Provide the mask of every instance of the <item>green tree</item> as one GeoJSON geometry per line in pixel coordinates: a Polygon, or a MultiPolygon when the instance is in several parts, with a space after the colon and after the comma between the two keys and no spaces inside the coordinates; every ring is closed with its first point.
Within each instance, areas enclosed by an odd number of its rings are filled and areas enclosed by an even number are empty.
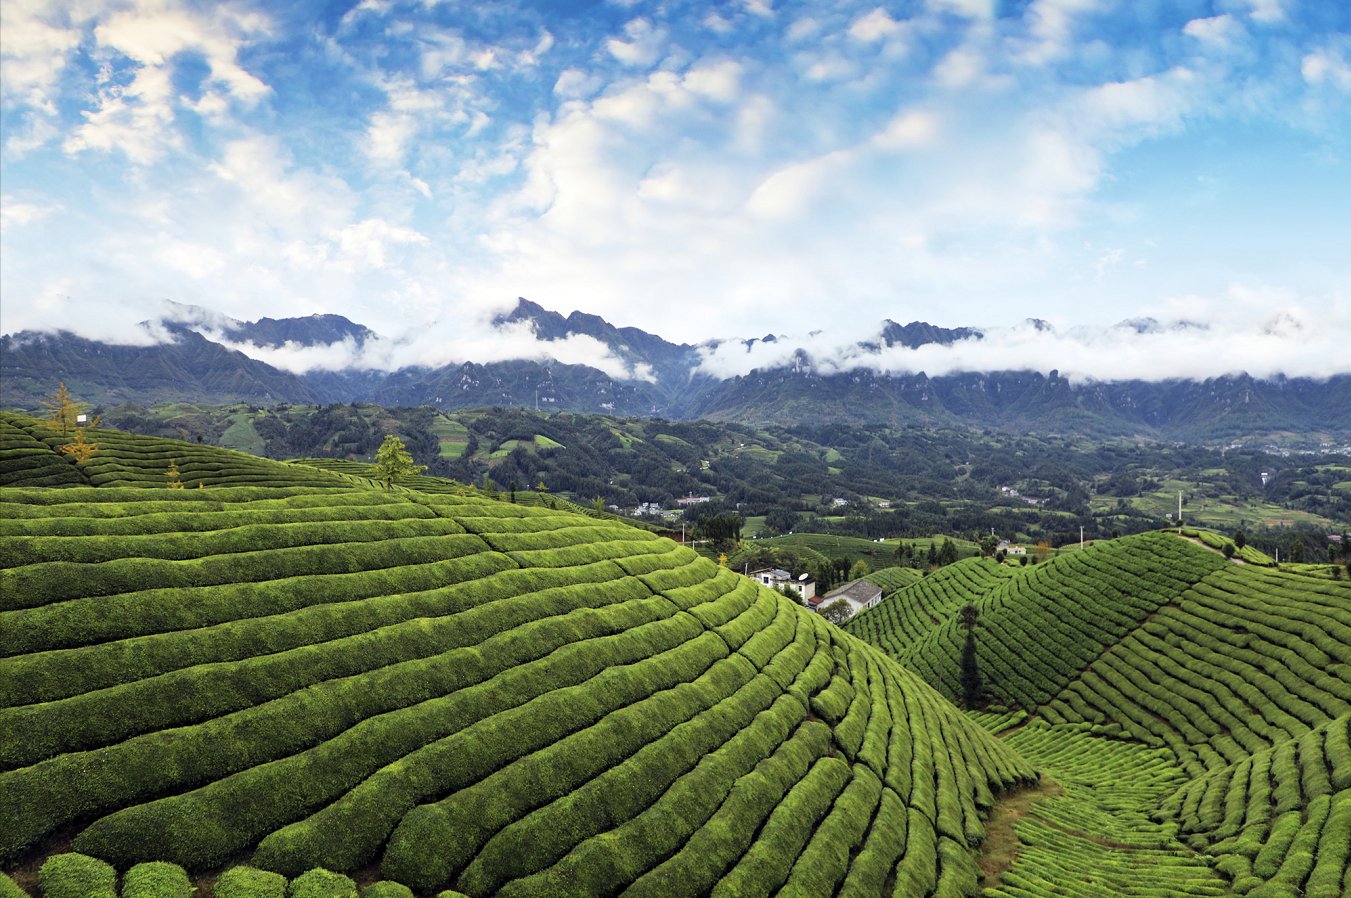
{"type": "Polygon", "coordinates": [[[376,452],[374,479],[383,484],[387,490],[392,489],[392,485],[401,478],[415,475],[426,469],[425,465],[416,464],[398,435],[386,435],[383,443],[376,452]]]}
{"type": "Polygon", "coordinates": [[[860,559],[852,565],[849,574],[849,580],[854,581],[865,577],[872,571],[866,560],[860,559]]]}
{"type": "Polygon", "coordinates": [[[1289,550],[1289,560],[1293,563],[1303,563],[1305,555],[1303,541],[1296,537],[1292,540],[1289,550]]]}
{"type": "Polygon", "coordinates": [[[973,604],[968,603],[961,609],[959,622],[965,631],[965,636],[960,665],[960,684],[964,707],[970,709],[975,708],[979,700],[982,687],[981,677],[979,672],[974,632],[978,624],[979,612],[973,604]]]}
{"type": "Polygon", "coordinates": [[[852,608],[846,600],[838,599],[821,608],[819,612],[827,621],[840,626],[852,616],[852,608]]]}
{"type": "Polygon", "coordinates": [[[1234,532],[1233,537],[1233,543],[1238,550],[1242,550],[1246,544],[1246,535],[1243,530],[1239,529],[1234,532]]]}
{"type": "Polygon", "coordinates": [[[1227,542],[1223,547],[1222,551],[1226,559],[1232,559],[1236,551],[1236,546],[1235,542],[1227,542]]]}
{"type": "Polygon", "coordinates": [[[945,538],[938,554],[938,562],[940,566],[945,566],[956,562],[958,559],[957,551],[954,543],[949,538],[945,538]]]}
{"type": "Polygon", "coordinates": [[[776,507],[769,510],[765,517],[763,529],[772,534],[788,534],[796,529],[800,521],[800,516],[792,510],[780,507],[776,507]]]}

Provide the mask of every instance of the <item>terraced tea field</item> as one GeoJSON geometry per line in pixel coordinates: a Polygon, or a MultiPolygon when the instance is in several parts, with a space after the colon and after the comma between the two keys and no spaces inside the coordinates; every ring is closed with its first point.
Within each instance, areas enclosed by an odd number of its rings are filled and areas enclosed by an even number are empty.
{"type": "Polygon", "coordinates": [[[649,531],[541,495],[492,498],[448,481],[416,477],[386,492],[349,464],[283,464],[202,446],[93,430],[99,453],[82,465],[56,451],[70,439],[33,420],[0,414],[0,870],[0,898],[182,898],[190,876],[220,897],[305,895],[422,896],[964,896],[1341,896],[1351,893],[1351,584],[1237,560],[1170,532],[1127,537],[1018,569],[971,557],[923,578],[908,569],[877,572],[890,597],[840,630],[796,604],[649,531]],[[956,615],[969,602],[979,610],[976,654],[989,710],[956,710],[963,635],[956,615]]]}
{"type": "Polygon", "coordinates": [[[1351,893],[1351,748],[1351,586],[1340,580],[1235,562],[1171,532],[1119,539],[1027,568],[1006,568],[977,559],[960,562],[895,593],[876,608],[850,621],[846,629],[877,645],[953,697],[958,691],[963,633],[956,617],[967,602],[978,608],[977,660],[987,699],[1004,713],[977,716],[1057,784],[1061,794],[1037,803],[1014,828],[1024,846],[999,884],[986,889],[989,896],[1062,894],[1314,896],[1340,898],[1351,893]]]}
{"type": "MultiPolygon", "coordinates": [[[[252,469],[238,454],[97,432],[101,453],[64,482],[111,485],[0,488],[0,868],[0,893],[129,894],[157,875],[178,882],[173,869],[136,866],[162,860],[209,879],[238,862],[281,875],[226,872],[215,894],[267,894],[290,878],[292,894],[330,894],[313,868],[402,883],[421,896],[453,888],[466,895],[913,896],[966,894],[978,884],[977,850],[999,793],[1034,781],[1035,769],[904,668],[804,608],[669,541],[621,523],[473,496],[373,489],[356,476],[269,462],[252,469]],[[164,489],[163,459],[231,486],[164,489]],[[36,874],[47,854],[71,849],[113,866],[63,856],[36,874]],[[294,470],[301,487],[274,482],[294,470]]],[[[12,483],[29,483],[55,452],[5,469],[12,483]]],[[[41,427],[11,417],[4,423],[47,446],[41,427]]]]}

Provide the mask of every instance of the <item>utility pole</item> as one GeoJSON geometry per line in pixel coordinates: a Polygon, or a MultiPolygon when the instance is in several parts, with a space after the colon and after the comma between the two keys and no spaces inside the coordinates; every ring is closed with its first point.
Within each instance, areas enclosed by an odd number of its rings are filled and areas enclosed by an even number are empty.
{"type": "Polygon", "coordinates": [[[1080,531],[1080,538],[1079,547],[1081,551],[1084,547],[1084,528],[1081,524],[1080,531]]]}
{"type": "Polygon", "coordinates": [[[1179,534],[1181,534],[1182,526],[1182,508],[1183,494],[1181,490],[1178,491],[1178,513],[1177,518],[1179,530],[1179,534]]]}

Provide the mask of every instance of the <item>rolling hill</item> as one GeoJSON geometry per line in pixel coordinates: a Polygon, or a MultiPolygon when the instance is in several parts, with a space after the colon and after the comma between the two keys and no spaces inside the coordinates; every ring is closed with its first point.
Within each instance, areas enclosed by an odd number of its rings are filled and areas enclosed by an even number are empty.
{"type": "MultiPolygon", "coordinates": [[[[967,559],[899,591],[845,627],[919,673],[950,697],[958,694],[964,636],[957,614],[968,602],[979,611],[976,658],[986,698],[1005,712],[986,721],[1063,789],[1019,825],[1026,849],[1010,869],[1011,883],[1110,847],[1129,876],[1111,882],[1123,894],[1145,894],[1160,881],[1140,874],[1140,868],[1160,865],[1142,853],[1163,850],[1171,865],[1209,859],[1240,895],[1341,897],[1351,892],[1347,850],[1351,821],[1351,585],[1343,580],[1225,560],[1223,555],[1169,531],[1117,539],[1031,567],[1010,568],[982,559],[967,559]]],[[[1055,894],[1095,894],[1089,866],[1056,881],[1081,885],[1055,894]]],[[[1204,878],[1171,894],[1213,894],[1204,878]]],[[[987,895],[1037,894],[1000,887],[987,895]]]]}
{"type": "Polygon", "coordinates": [[[554,509],[402,487],[383,492],[356,475],[261,460],[223,449],[96,431],[100,452],[84,466],[56,454],[62,438],[32,419],[4,417],[0,504],[0,864],[23,886],[46,855],[70,847],[127,871],[143,861],[169,861],[207,878],[239,860],[295,878],[314,867],[406,883],[425,896],[451,886],[467,895],[961,895],[976,887],[985,821],[1001,793],[1036,780],[1035,768],[887,656],[783,598],[671,542],[631,526],[554,509]],[[165,489],[170,458],[178,467],[185,489],[165,489]]]}

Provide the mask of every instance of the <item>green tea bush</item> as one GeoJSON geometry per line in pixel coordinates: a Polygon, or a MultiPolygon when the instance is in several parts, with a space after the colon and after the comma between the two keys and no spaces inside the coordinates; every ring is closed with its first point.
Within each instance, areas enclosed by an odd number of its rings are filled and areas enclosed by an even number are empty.
{"type": "Polygon", "coordinates": [[[191,898],[194,890],[186,872],[179,866],[167,862],[153,861],[138,864],[129,869],[123,879],[121,898],[191,898]]]}
{"type": "Polygon", "coordinates": [[[30,898],[27,892],[23,891],[7,874],[0,873],[0,898],[30,898]]]}
{"type": "Polygon", "coordinates": [[[344,875],[319,868],[310,870],[291,881],[288,888],[287,898],[359,898],[355,881],[344,875]]]}
{"type": "Polygon", "coordinates": [[[44,898],[117,898],[116,887],[117,874],[112,866],[101,860],[78,853],[65,853],[51,856],[42,865],[39,871],[39,887],[44,898]]]}
{"type": "Polygon", "coordinates": [[[370,885],[361,890],[360,894],[361,898],[415,898],[412,890],[403,884],[391,881],[381,881],[370,885]]]}
{"type": "Polygon", "coordinates": [[[227,870],[218,877],[213,887],[214,898],[286,898],[286,879],[281,875],[247,866],[235,866],[227,870]]]}

